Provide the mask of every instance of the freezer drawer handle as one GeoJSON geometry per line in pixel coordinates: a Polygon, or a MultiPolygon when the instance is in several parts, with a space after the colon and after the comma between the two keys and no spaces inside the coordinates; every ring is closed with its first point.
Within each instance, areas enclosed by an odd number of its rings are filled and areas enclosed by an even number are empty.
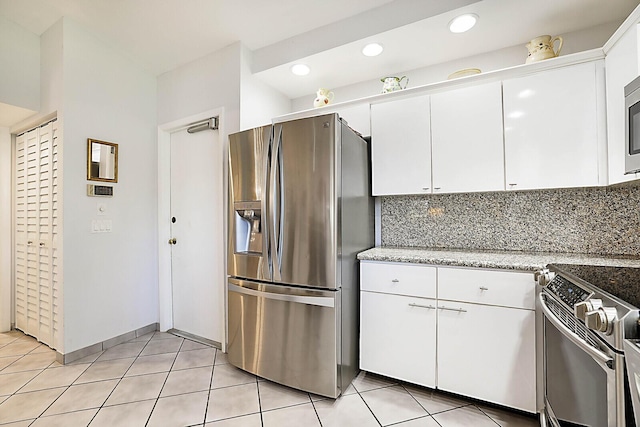
{"type": "Polygon", "coordinates": [[[436,307],[432,305],[423,305],[412,303],[407,304],[412,307],[424,308],[429,309],[435,309],[436,307]]]}
{"type": "Polygon", "coordinates": [[[334,298],[330,297],[308,296],[303,296],[259,291],[242,287],[229,283],[228,286],[229,291],[268,299],[305,304],[310,305],[328,307],[334,307],[335,305],[334,298]]]}

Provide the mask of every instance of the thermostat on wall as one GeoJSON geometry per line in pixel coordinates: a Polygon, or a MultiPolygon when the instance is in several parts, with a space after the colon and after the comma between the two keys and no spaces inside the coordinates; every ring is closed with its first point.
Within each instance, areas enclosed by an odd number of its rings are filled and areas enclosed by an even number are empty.
{"type": "Polygon", "coordinates": [[[91,184],[87,184],[87,195],[90,196],[113,196],[113,187],[111,186],[97,185],[91,184]]]}

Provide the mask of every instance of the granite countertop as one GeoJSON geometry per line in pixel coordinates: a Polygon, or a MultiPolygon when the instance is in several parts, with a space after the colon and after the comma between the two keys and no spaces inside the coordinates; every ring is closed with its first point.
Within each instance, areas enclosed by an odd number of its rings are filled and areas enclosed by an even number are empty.
{"type": "Polygon", "coordinates": [[[377,247],[358,253],[357,259],[361,260],[417,263],[466,267],[489,268],[525,271],[535,271],[549,264],[555,263],[568,264],[593,265],[640,268],[640,257],[618,256],[605,256],[589,254],[505,251],[462,250],[450,249],[418,248],[385,247],[377,247]]]}

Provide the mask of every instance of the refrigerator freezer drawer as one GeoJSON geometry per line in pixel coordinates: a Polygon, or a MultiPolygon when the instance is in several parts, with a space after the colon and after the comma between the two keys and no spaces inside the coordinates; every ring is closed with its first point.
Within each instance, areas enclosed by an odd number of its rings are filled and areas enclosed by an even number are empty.
{"type": "Polygon", "coordinates": [[[339,291],[317,291],[231,279],[228,288],[228,359],[231,364],[261,377],[295,388],[330,397],[336,397],[341,393],[338,386],[337,327],[339,308],[339,291]]]}

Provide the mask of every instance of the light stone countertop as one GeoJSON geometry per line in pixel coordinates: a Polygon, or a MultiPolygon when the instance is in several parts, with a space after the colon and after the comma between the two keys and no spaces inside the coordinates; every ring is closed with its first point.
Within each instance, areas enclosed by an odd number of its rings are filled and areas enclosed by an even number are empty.
{"type": "Polygon", "coordinates": [[[384,247],[377,247],[358,253],[358,260],[415,263],[467,267],[502,269],[524,271],[535,271],[551,263],[629,267],[640,268],[640,257],[616,256],[604,256],[588,254],[554,253],[506,251],[461,250],[449,249],[417,248],[384,247]]]}

